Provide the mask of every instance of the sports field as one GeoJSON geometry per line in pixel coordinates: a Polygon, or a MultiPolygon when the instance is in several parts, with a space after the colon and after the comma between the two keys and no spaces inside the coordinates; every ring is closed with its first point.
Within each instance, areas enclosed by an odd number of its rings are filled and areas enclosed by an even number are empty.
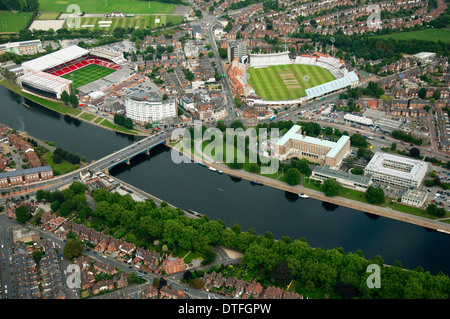
{"type": "Polygon", "coordinates": [[[301,97],[305,96],[305,89],[313,87],[336,79],[329,71],[321,67],[308,65],[291,64],[289,65],[271,66],[263,68],[249,68],[247,71],[249,84],[255,91],[257,95],[261,96],[264,100],[271,101],[276,101],[297,99],[301,97]],[[306,74],[309,78],[306,84],[304,78],[306,74]]]}
{"type": "Polygon", "coordinates": [[[444,29],[439,29],[431,28],[429,29],[395,33],[378,36],[373,37],[387,39],[392,38],[396,40],[408,40],[412,39],[429,41],[433,41],[437,42],[439,40],[446,43],[450,43],[450,30],[444,29]]]}
{"type": "Polygon", "coordinates": [[[95,64],[91,64],[82,68],[67,74],[63,75],[62,77],[73,81],[72,85],[76,88],[92,82],[103,77],[115,72],[115,70],[111,69],[95,64]]]}
{"type": "Polygon", "coordinates": [[[172,14],[174,8],[174,4],[140,0],[99,0],[95,1],[89,0],[77,0],[77,2],[60,0],[39,0],[39,10],[43,12],[59,12],[71,14],[73,10],[68,13],[67,9],[70,4],[75,3],[79,6],[80,12],[84,12],[87,14],[103,14],[115,12],[121,12],[127,14],[172,14]]]}
{"type": "Polygon", "coordinates": [[[0,11],[0,33],[17,33],[27,27],[30,20],[33,14],[25,12],[17,12],[15,13],[7,11],[0,11]]]}
{"type": "MultiPolygon", "coordinates": [[[[102,18],[94,17],[82,17],[80,20],[80,28],[97,29],[108,31],[113,31],[116,27],[131,28],[136,29],[134,28],[144,29],[148,27],[148,17],[136,16],[134,17],[106,17],[102,18]]],[[[68,19],[66,20],[64,27],[68,28],[68,23],[74,23],[68,19]]]]}
{"type": "Polygon", "coordinates": [[[148,15],[149,25],[150,29],[158,28],[159,27],[163,27],[170,23],[173,25],[177,25],[183,23],[184,20],[182,15],[150,15],[149,17],[148,15]]]}

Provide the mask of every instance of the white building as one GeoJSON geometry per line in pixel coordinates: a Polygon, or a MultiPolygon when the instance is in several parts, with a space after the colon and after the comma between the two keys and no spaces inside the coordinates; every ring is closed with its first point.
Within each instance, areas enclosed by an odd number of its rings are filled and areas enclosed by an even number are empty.
{"type": "Polygon", "coordinates": [[[387,184],[403,188],[418,188],[421,184],[424,178],[427,173],[428,165],[426,162],[406,157],[394,155],[387,153],[377,152],[365,168],[365,174],[371,174],[373,181],[387,184]]]}
{"type": "Polygon", "coordinates": [[[167,118],[176,117],[177,115],[177,108],[174,100],[167,100],[165,101],[158,95],[154,93],[147,96],[132,96],[125,99],[126,116],[131,119],[140,123],[157,122],[167,118]]]}
{"type": "Polygon", "coordinates": [[[43,72],[30,70],[25,74],[21,76],[17,79],[18,83],[22,88],[22,89],[31,93],[50,98],[54,98],[59,99],[63,91],[65,91],[69,94],[71,93],[70,86],[73,81],[67,79],[43,72]]]}
{"type": "Polygon", "coordinates": [[[310,177],[311,179],[316,180],[323,182],[329,178],[333,178],[341,185],[347,188],[352,188],[361,191],[365,192],[369,186],[373,183],[370,175],[357,175],[342,171],[337,169],[332,169],[329,165],[321,166],[319,165],[314,168],[310,177]]]}
{"type": "Polygon", "coordinates": [[[427,198],[427,192],[422,191],[418,190],[414,189],[416,190],[407,190],[403,195],[401,198],[401,202],[408,205],[413,206],[422,207],[424,204],[427,198]]]}

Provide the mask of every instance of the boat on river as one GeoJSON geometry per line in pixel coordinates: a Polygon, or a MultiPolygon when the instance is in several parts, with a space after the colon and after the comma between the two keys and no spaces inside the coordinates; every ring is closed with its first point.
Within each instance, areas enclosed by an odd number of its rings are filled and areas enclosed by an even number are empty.
{"type": "Polygon", "coordinates": [[[309,196],[303,193],[297,195],[301,198],[302,198],[306,199],[310,197],[309,196]]]}

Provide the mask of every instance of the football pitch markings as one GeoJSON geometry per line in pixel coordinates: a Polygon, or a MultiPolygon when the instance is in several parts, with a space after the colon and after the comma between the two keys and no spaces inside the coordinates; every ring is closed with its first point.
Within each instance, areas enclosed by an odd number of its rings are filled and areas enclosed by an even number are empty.
{"type": "Polygon", "coordinates": [[[63,78],[68,79],[73,81],[73,87],[77,88],[86,84],[90,83],[110,74],[117,70],[110,69],[96,64],[91,64],[79,69],[71,72],[62,76],[63,78]]]}
{"type": "Polygon", "coordinates": [[[327,70],[318,66],[295,64],[271,66],[263,68],[250,68],[246,71],[249,75],[248,81],[250,85],[255,91],[257,95],[261,96],[264,100],[271,101],[291,100],[300,98],[306,95],[305,90],[313,87],[337,79],[327,70]],[[305,82],[304,78],[305,74],[309,76],[309,81],[305,82]]]}

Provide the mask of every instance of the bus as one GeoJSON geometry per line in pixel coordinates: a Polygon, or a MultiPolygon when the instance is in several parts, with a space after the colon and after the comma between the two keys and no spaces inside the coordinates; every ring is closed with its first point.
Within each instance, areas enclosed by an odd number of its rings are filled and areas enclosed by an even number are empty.
{"type": "Polygon", "coordinates": [[[271,121],[276,118],[275,114],[274,116],[272,116],[269,120],[271,121]]]}

